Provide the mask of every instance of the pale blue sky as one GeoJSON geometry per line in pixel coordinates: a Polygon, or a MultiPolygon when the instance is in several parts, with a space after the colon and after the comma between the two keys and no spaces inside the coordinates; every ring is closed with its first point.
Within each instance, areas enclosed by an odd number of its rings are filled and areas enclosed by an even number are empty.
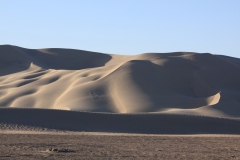
{"type": "Polygon", "coordinates": [[[27,48],[70,48],[116,54],[136,54],[150,52],[172,52],[179,51],[208,52],[214,54],[221,54],[236,57],[240,57],[240,0],[139,0],[0,0],[0,44],[8,44],[15,45],[27,48]]]}

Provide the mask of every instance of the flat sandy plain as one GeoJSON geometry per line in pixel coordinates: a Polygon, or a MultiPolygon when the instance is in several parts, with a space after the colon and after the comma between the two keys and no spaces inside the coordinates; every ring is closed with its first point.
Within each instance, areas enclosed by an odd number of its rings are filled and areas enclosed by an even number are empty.
{"type": "Polygon", "coordinates": [[[39,132],[31,131],[5,131],[0,132],[1,139],[0,140],[0,159],[80,159],[200,159],[240,159],[240,136],[232,135],[172,135],[130,134],[102,133],[66,132],[53,132],[43,131],[39,132]],[[76,151],[75,152],[63,153],[48,151],[49,148],[55,148],[59,149],[66,148],[76,151]]]}
{"type": "Polygon", "coordinates": [[[215,55],[208,53],[181,52],[165,53],[145,53],[131,56],[100,53],[80,50],[52,48],[46,49],[29,49],[8,45],[0,45],[0,159],[240,159],[240,59],[221,55],[215,55]],[[75,152],[60,152],[50,151],[49,148],[58,149],[68,149],[75,152]]]}

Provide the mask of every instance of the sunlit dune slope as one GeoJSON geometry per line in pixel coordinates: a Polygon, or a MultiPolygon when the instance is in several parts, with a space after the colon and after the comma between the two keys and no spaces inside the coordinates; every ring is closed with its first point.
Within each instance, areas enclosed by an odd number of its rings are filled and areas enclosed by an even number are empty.
{"type": "Polygon", "coordinates": [[[171,53],[148,53],[131,56],[107,54],[79,50],[67,49],[27,49],[19,47],[7,45],[0,45],[0,107],[37,108],[56,109],[97,112],[132,113],[147,112],[201,115],[209,116],[230,117],[240,117],[240,59],[206,53],[177,52],[171,53]]]}

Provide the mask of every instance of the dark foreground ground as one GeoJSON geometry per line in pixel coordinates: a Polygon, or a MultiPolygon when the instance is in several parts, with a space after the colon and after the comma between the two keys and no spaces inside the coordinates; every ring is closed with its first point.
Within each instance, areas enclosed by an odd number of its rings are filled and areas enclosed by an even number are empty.
{"type": "Polygon", "coordinates": [[[67,134],[12,134],[1,132],[0,135],[0,158],[5,160],[10,159],[89,159],[209,159],[240,159],[240,136],[229,136],[223,135],[219,136],[215,135],[201,135],[195,136],[193,135],[183,136],[173,135],[175,136],[161,135],[137,135],[115,134],[103,134],[93,133],[95,134],[87,133],[83,133],[75,134],[71,133],[67,134]],[[59,153],[59,152],[46,151],[50,148],[57,148],[55,149],[67,148],[76,152],[59,153]]]}

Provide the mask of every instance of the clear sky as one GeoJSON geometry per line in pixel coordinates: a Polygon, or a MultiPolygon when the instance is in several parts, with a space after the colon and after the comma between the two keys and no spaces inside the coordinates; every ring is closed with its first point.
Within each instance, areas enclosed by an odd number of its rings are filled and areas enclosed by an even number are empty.
{"type": "Polygon", "coordinates": [[[70,48],[116,54],[136,54],[150,52],[172,52],[179,51],[208,52],[214,54],[222,54],[240,58],[240,0],[0,0],[0,44],[8,44],[15,45],[27,48],[70,48]]]}

